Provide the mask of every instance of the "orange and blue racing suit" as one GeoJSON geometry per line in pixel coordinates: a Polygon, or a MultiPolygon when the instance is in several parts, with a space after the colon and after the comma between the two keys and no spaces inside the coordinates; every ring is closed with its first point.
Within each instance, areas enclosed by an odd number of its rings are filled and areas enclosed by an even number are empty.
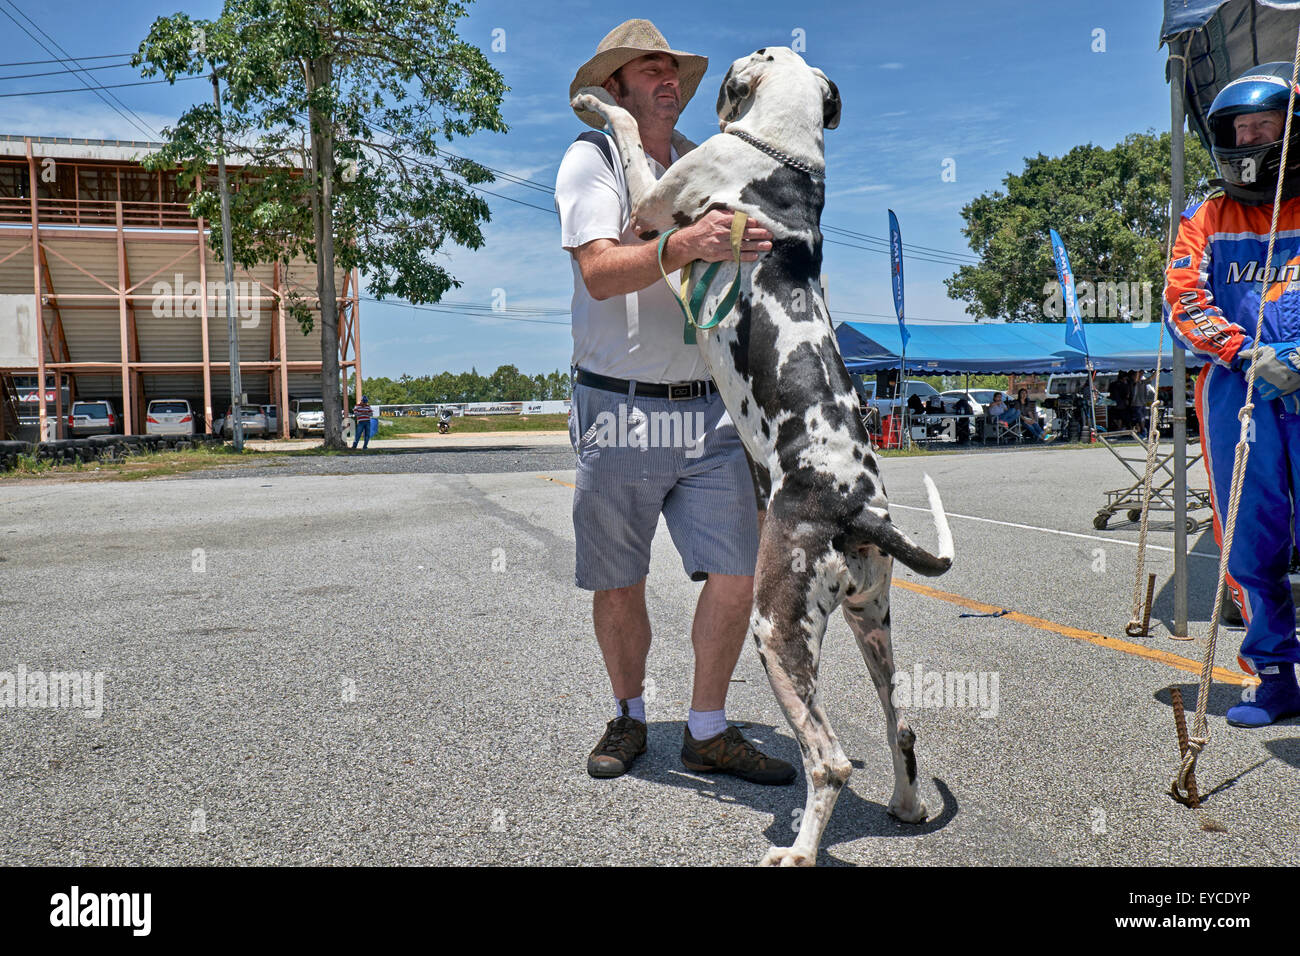
{"type": "MultiPolygon", "coordinates": [[[[1185,211],[1167,270],[1163,310],[1168,329],[1184,347],[1208,359],[1196,382],[1195,399],[1213,507],[1215,539],[1220,545],[1229,502],[1235,450],[1241,431],[1239,413],[1245,402],[1249,350],[1256,346],[1300,343],[1300,198],[1284,201],[1280,210],[1272,265],[1266,262],[1273,206],[1245,205],[1219,193],[1185,211]],[[1263,331],[1257,344],[1254,340],[1261,294],[1265,300],[1263,331]]],[[[1300,392],[1267,400],[1259,393],[1264,380],[1257,378],[1247,466],[1228,565],[1230,591],[1248,626],[1238,660],[1248,672],[1276,663],[1300,661],[1294,602],[1288,576],[1294,540],[1294,505],[1300,494],[1300,392]]]]}

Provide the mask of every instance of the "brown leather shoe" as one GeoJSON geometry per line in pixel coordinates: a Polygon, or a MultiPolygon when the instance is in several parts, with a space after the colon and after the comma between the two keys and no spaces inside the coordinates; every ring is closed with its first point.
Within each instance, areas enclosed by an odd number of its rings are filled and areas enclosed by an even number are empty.
{"type": "Polygon", "coordinates": [[[766,756],[758,750],[733,726],[728,726],[725,731],[704,741],[695,740],[687,728],[684,732],[684,741],[681,755],[684,766],[693,771],[707,773],[728,773],[757,784],[780,785],[789,784],[796,779],[796,770],[787,762],[766,756]]]}
{"type": "Polygon", "coordinates": [[[608,722],[606,731],[588,758],[587,768],[589,775],[595,778],[610,778],[622,775],[631,767],[637,757],[646,751],[647,731],[646,724],[628,716],[626,702],[621,703],[623,715],[608,722]]]}

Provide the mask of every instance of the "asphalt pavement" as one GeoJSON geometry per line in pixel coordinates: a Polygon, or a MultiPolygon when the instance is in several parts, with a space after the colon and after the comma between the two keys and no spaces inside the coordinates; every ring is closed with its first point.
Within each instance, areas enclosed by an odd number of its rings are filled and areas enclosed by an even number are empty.
{"type": "MultiPolygon", "coordinates": [[[[613,707],[591,625],[590,596],[573,587],[572,454],[562,437],[526,445],[501,439],[468,448],[315,458],[130,483],[9,483],[0,487],[0,671],[103,673],[102,716],[61,708],[0,706],[0,864],[753,864],[772,844],[790,844],[805,786],[765,787],[689,773],[677,759],[691,682],[690,620],[699,586],[686,579],[665,528],[657,536],[647,592],[654,636],[648,675],[649,751],[624,778],[596,781],[585,774],[585,761],[613,707]]],[[[1103,532],[1091,526],[1105,489],[1127,485],[1128,475],[1106,451],[1037,449],[892,459],[883,465],[896,523],[933,547],[921,473],[933,475],[951,515],[958,557],[949,574],[932,580],[898,569],[891,616],[899,670],[977,675],[988,692],[978,706],[922,699],[909,710],[930,821],[907,826],[886,815],[892,780],[879,704],[846,624],[834,617],[823,650],[820,693],[854,769],[822,842],[821,864],[1294,864],[1300,857],[1300,721],[1259,730],[1228,728],[1221,717],[1241,689],[1219,682],[1210,695],[1212,740],[1199,766],[1204,809],[1189,811],[1165,795],[1177,761],[1168,689],[1180,686],[1193,706],[1200,645],[1168,640],[1172,532],[1155,516],[1146,567],[1159,575],[1153,636],[1127,640],[1138,531],[1121,517],[1103,532]]],[[[749,644],[736,669],[727,715],[771,752],[798,763],[798,749],[749,644]]],[[[1204,635],[1217,564],[1211,534],[1193,535],[1192,633],[1204,635]]],[[[1217,664],[1233,673],[1240,632],[1221,632],[1217,664]]]]}

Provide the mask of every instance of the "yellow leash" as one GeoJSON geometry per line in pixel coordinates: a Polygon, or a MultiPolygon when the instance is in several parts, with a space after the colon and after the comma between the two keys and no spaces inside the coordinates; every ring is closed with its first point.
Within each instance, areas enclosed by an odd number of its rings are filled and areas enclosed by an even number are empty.
{"type": "MultiPolygon", "coordinates": [[[[699,317],[709,288],[721,264],[717,262],[709,263],[697,283],[692,281],[692,268],[699,260],[689,263],[681,269],[679,287],[672,290],[685,319],[683,337],[685,344],[696,344],[695,329],[709,330],[713,328],[730,313],[738,298],[741,273],[741,244],[748,220],[747,214],[736,210],[733,215],[730,233],[730,244],[733,261],[737,268],[736,275],[714,314],[707,322],[700,321],[699,317]]],[[[662,234],[658,242],[657,257],[662,277],[669,287],[673,288],[664,268],[663,255],[668,237],[680,227],[673,227],[662,234]]]]}

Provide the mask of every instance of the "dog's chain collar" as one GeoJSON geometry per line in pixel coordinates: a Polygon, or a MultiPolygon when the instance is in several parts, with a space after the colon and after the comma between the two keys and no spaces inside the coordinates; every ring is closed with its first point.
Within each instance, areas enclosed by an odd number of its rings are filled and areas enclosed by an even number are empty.
{"type": "Polygon", "coordinates": [[[729,127],[726,132],[739,138],[775,159],[779,162],[818,180],[824,179],[824,170],[816,168],[787,154],[741,130],[729,127]]]}

